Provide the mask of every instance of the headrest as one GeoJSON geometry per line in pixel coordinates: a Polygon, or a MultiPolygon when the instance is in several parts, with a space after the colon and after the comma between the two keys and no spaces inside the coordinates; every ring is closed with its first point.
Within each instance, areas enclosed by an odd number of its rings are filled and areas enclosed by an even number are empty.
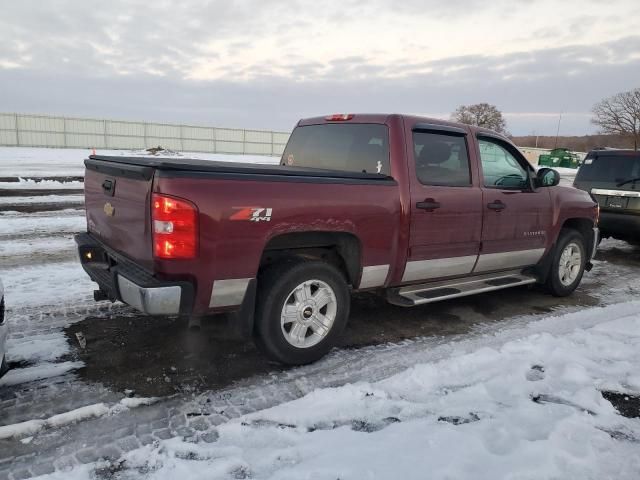
{"type": "Polygon", "coordinates": [[[451,145],[442,141],[433,141],[425,144],[420,153],[418,159],[421,164],[440,164],[446,162],[451,156],[451,145]]]}

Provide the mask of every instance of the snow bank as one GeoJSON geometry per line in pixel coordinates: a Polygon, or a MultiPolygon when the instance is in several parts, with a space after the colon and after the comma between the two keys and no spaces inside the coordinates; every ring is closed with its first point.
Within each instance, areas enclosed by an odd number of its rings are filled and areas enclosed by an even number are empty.
{"type": "Polygon", "coordinates": [[[0,379],[0,387],[20,384],[53,377],[59,376],[84,366],[83,362],[73,362],[69,361],[58,363],[42,363],[35,366],[10,370],[5,376],[0,379]]]}
{"type": "Polygon", "coordinates": [[[53,204],[76,203],[84,203],[84,195],[80,194],[73,195],[53,195],[31,196],[16,196],[8,197],[0,196],[0,205],[6,206],[19,205],[41,204],[48,203],[53,204]]]}
{"type": "Polygon", "coordinates": [[[86,274],[78,261],[38,265],[3,270],[2,275],[5,288],[5,301],[8,309],[13,310],[27,307],[42,306],[58,306],[72,303],[76,305],[91,299],[95,285],[86,274]]]}
{"type": "Polygon", "coordinates": [[[71,234],[60,237],[40,237],[21,239],[18,241],[0,241],[0,259],[22,256],[43,255],[53,255],[63,253],[75,252],[76,245],[71,234]]]}
{"type": "Polygon", "coordinates": [[[65,181],[46,180],[36,181],[29,179],[20,179],[16,182],[0,182],[0,189],[11,189],[15,190],[24,189],[36,190],[37,189],[58,190],[79,189],[83,189],[84,183],[79,181],[63,182],[65,181]]]}
{"type": "Polygon", "coordinates": [[[107,415],[117,414],[129,409],[153,404],[158,400],[155,398],[124,398],[119,402],[111,406],[104,403],[100,403],[89,405],[51,416],[47,419],[34,419],[12,425],[0,426],[0,440],[12,438],[23,438],[37,433],[41,430],[47,428],[58,428],[82,421],[107,415]]]}
{"type": "MultiPolygon", "coordinates": [[[[147,472],[146,479],[182,478],[363,479],[473,478],[478,479],[515,478],[521,479],[594,478],[636,479],[640,474],[640,458],[636,452],[640,437],[640,421],[621,417],[600,392],[605,388],[639,395],[637,380],[640,363],[640,302],[631,302],[542,320],[536,327],[549,329],[511,340],[494,347],[479,347],[471,351],[459,351],[437,362],[420,364],[377,383],[360,383],[317,390],[302,398],[218,426],[216,443],[193,443],[176,438],[124,454],[122,468],[147,472]],[[576,327],[563,334],[554,324],[575,323],[576,327]]],[[[86,471],[80,471],[65,478],[86,478],[86,471]]]]}
{"type": "Polygon", "coordinates": [[[86,231],[86,219],[84,215],[79,215],[83,212],[75,211],[68,212],[72,215],[62,215],[67,211],[57,212],[52,212],[56,215],[32,214],[27,216],[19,215],[2,215],[0,223],[0,235],[26,235],[54,233],[58,234],[63,233],[73,233],[86,231]]]}
{"type": "MultiPolygon", "coordinates": [[[[0,147],[0,177],[25,177],[32,176],[36,177],[53,176],[84,176],[84,161],[93,151],[89,149],[66,149],[44,148],[10,147],[0,147]]],[[[258,155],[243,155],[181,152],[172,156],[205,160],[252,163],[278,163],[281,158],[258,155]]],[[[126,156],[154,156],[143,150],[96,150],[96,154],[101,155],[126,156]]]]}
{"type": "Polygon", "coordinates": [[[8,361],[13,362],[25,362],[36,363],[53,361],[66,354],[70,353],[70,347],[64,335],[60,332],[31,335],[19,338],[8,338],[6,352],[8,361]]]}

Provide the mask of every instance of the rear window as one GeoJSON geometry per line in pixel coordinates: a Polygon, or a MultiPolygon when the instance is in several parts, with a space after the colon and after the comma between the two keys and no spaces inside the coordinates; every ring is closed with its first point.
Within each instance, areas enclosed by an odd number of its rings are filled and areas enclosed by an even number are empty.
{"type": "Polygon", "coordinates": [[[387,126],[378,124],[323,124],[298,127],[294,130],[282,156],[281,165],[296,166],[352,172],[367,173],[390,175],[389,159],[388,130],[387,126]]]}
{"type": "Polygon", "coordinates": [[[580,181],[605,182],[618,184],[627,180],[640,177],[640,156],[607,156],[606,154],[591,158],[587,157],[578,172],[576,179],[580,181]]]}

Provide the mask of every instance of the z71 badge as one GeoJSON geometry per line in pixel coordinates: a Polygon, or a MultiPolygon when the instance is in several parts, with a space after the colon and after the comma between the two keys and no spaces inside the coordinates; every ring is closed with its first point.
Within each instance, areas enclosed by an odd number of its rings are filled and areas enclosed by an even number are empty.
{"type": "Polygon", "coordinates": [[[256,207],[232,207],[238,211],[231,216],[229,220],[238,221],[243,221],[241,220],[256,222],[267,221],[268,223],[271,219],[272,213],[272,208],[256,207]]]}

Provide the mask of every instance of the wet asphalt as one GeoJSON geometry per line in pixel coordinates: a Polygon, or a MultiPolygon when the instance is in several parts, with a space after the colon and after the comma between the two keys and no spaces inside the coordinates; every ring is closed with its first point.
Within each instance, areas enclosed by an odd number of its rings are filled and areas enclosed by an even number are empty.
{"type": "MultiPolygon", "coordinates": [[[[67,327],[66,333],[73,350],[71,357],[82,360],[86,366],[76,373],[89,381],[102,383],[118,391],[124,391],[135,385],[137,395],[158,396],[222,388],[241,380],[282,370],[281,366],[268,361],[254,346],[252,342],[235,339],[230,333],[228,316],[221,315],[204,318],[200,330],[189,329],[185,320],[137,315],[125,311],[107,316],[87,316],[84,320],[67,327]],[[79,331],[86,340],[86,347],[82,348],[76,337],[79,331]]],[[[601,302],[589,293],[589,288],[581,289],[569,298],[555,298],[548,294],[540,286],[515,288],[410,308],[394,306],[375,294],[359,294],[353,296],[349,322],[337,348],[348,349],[387,343],[396,343],[420,337],[447,337],[466,333],[477,327],[515,317],[547,313],[573,306],[596,306],[601,302]]]]}

